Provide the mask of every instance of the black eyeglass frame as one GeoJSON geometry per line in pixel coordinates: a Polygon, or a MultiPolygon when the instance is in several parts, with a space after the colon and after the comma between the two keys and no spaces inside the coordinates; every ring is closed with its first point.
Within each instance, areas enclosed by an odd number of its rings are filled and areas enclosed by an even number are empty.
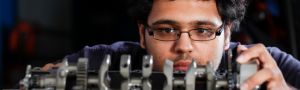
{"type": "Polygon", "coordinates": [[[154,34],[154,30],[152,30],[150,26],[148,24],[144,24],[145,30],[146,32],[147,30],[150,36],[153,36],[154,39],[161,41],[175,41],[179,39],[180,39],[181,34],[184,33],[188,33],[188,34],[191,40],[192,39],[194,41],[207,41],[214,40],[216,37],[221,35],[221,34],[224,30],[224,25],[225,27],[224,23],[223,21],[222,25],[217,28],[211,31],[217,31],[213,33],[216,34],[213,36],[215,37],[210,39],[204,40],[195,40],[192,38],[191,37],[190,32],[194,30],[195,30],[197,29],[192,29],[188,31],[182,32],[181,31],[177,34],[177,38],[174,40],[163,40],[155,38],[154,34]]]}

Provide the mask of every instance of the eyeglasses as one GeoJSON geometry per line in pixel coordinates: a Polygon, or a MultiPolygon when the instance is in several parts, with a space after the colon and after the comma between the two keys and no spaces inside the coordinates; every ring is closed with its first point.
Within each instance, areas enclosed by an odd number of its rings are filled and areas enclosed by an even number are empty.
{"type": "Polygon", "coordinates": [[[188,31],[183,32],[177,29],[173,28],[153,28],[149,26],[146,23],[145,28],[148,31],[149,35],[154,37],[154,39],[162,41],[175,41],[179,39],[182,33],[188,33],[190,38],[195,41],[207,41],[212,40],[216,38],[216,36],[220,36],[223,30],[224,30],[223,28],[224,24],[223,24],[217,28],[200,28],[192,29],[188,31]]]}

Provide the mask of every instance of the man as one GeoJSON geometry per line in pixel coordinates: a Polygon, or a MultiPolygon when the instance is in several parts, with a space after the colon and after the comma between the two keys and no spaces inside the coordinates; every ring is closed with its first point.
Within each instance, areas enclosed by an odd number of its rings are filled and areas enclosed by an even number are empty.
{"type": "MultiPolygon", "coordinates": [[[[112,54],[113,61],[112,62],[113,66],[118,67],[121,54],[130,54],[133,58],[132,65],[137,68],[140,64],[142,55],[147,54],[153,55],[154,59],[154,70],[158,71],[162,71],[165,59],[171,59],[174,63],[174,70],[183,71],[187,70],[188,66],[191,62],[192,58],[196,60],[197,64],[201,65],[205,65],[210,61],[213,65],[216,72],[222,65],[221,61],[225,50],[236,48],[239,54],[236,60],[241,64],[256,60],[260,67],[259,71],[245,81],[241,88],[244,89],[253,89],[257,85],[261,85],[262,83],[266,83],[268,89],[288,90],[294,88],[292,87],[300,88],[300,79],[296,77],[300,75],[300,63],[298,60],[274,47],[266,47],[262,44],[255,44],[246,46],[236,43],[230,42],[231,31],[237,29],[240,21],[242,20],[245,12],[246,2],[245,0],[152,0],[136,0],[130,11],[134,16],[138,23],[140,39],[140,43],[128,42],[120,42],[110,45],[98,45],[91,47],[86,47],[77,53],[66,56],[69,62],[75,62],[80,57],[88,57],[90,61],[90,65],[89,69],[98,69],[102,59],[105,54],[112,54]]],[[[48,64],[42,69],[46,70],[54,66],[54,64],[48,64]]]]}

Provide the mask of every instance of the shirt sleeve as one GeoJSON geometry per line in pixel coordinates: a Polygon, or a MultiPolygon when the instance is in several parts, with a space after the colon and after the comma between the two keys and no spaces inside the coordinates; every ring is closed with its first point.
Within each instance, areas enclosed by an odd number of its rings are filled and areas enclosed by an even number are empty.
{"type": "Polygon", "coordinates": [[[93,70],[99,68],[99,67],[101,64],[102,59],[104,58],[106,54],[112,54],[114,52],[113,49],[111,49],[110,45],[100,44],[99,45],[91,46],[85,46],[84,48],[77,52],[66,56],[65,57],[69,63],[77,63],[78,59],[81,58],[87,58],[89,60],[88,63],[88,69],[93,70]]]}
{"type": "Polygon", "coordinates": [[[275,47],[269,47],[267,48],[270,53],[277,63],[277,64],[281,71],[285,79],[288,84],[299,89],[300,89],[300,78],[298,78],[300,75],[300,64],[299,60],[295,58],[291,55],[286,53],[275,47]]]}

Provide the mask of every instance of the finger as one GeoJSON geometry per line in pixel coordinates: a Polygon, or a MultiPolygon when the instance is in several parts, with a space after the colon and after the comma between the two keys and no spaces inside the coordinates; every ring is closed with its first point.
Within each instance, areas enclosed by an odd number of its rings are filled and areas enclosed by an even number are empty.
{"type": "MultiPolygon", "coordinates": [[[[239,63],[243,63],[250,62],[248,61],[254,58],[258,58],[258,56],[259,56],[261,51],[259,50],[263,49],[261,47],[263,46],[254,45],[253,46],[247,49],[248,50],[243,50],[243,52],[241,52],[237,58],[237,60],[239,63]]],[[[243,46],[239,46],[242,48],[243,48],[243,46]]]]}
{"type": "Polygon", "coordinates": [[[270,56],[269,52],[268,52],[263,44],[257,44],[251,47],[246,50],[245,50],[241,53],[240,54],[237,58],[237,61],[240,63],[246,63],[254,59],[258,59],[260,62],[265,63],[269,63],[264,65],[271,65],[275,64],[274,60],[271,59],[274,59],[270,56]],[[271,64],[272,63],[274,64],[271,64]]]}
{"type": "MultiPolygon", "coordinates": [[[[238,45],[237,50],[238,54],[242,53],[244,51],[249,49],[244,45],[238,45]]],[[[256,64],[259,65],[260,65],[259,60],[255,59],[256,64]]]]}
{"type": "Polygon", "coordinates": [[[263,69],[259,71],[250,77],[242,84],[241,89],[244,90],[249,90],[254,89],[257,85],[261,85],[265,82],[271,80],[273,76],[273,74],[272,70],[268,69],[264,68],[266,69],[263,69]]]}
{"type": "Polygon", "coordinates": [[[58,63],[53,66],[55,67],[59,67],[63,64],[62,63],[58,63]]]}
{"type": "Polygon", "coordinates": [[[48,71],[53,68],[56,67],[58,67],[62,64],[60,63],[55,64],[51,63],[49,63],[45,65],[40,69],[43,71],[48,71]]]}
{"type": "Polygon", "coordinates": [[[238,45],[237,50],[237,51],[239,54],[244,51],[249,49],[244,45],[238,45]]]}
{"type": "Polygon", "coordinates": [[[44,65],[41,70],[43,71],[47,71],[51,68],[55,66],[53,63],[49,63],[45,65],[44,65]]]}

